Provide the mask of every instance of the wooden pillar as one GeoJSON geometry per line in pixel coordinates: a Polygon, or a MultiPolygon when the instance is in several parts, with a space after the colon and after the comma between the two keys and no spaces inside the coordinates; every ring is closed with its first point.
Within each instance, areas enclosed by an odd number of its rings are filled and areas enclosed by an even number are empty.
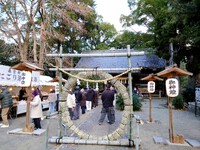
{"type": "Polygon", "coordinates": [[[32,97],[31,96],[32,93],[31,86],[27,88],[28,98],[27,96],[27,100],[26,115],[25,128],[22,130],[25,132],[33,132],[34,128],[34,125],[31,123],[29,123],[30,115],[30,102],[32,97]]]}
{"type": "Polygon", "coordinates": [[[149,122],[152,122],[152,97],[150,92],[149,95],[149,122]]]}
{"type": "Polygon", "coordinates": [[[169,138],[171,143],[174,143],[174,137],[173,124],[172,108],[172,101],[171,97],[168,98],[168,102],[169,116],[169,128],[170,126],[169,131],[169,138]]]}

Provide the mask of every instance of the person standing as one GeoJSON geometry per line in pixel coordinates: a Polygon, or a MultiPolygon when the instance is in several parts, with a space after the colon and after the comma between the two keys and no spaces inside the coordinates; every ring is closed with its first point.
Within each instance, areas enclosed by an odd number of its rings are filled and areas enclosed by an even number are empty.
{"type": "Polygon", "coordinates": [[[55,105],[55,103],[57,99],[55,92],[55,90],[53,90],[48,94],[49,108],[50,114],[54,113],[55,105]]]}
{"type": "Polygon", "coordinates": [[[103,107],[102,105],[101,115],[99,120],[99,124],[100,126],[103,122],[107,114],[108,122],[109,124],[113,124],[115,121],[115,113],[113,104],[114,98],[114,93],[111,89],[110,91],[111,84],[106,84],[106,90],[104,90],[101,97],[102,101],[102,103],[103,107]]]}
{"type": "Polygon", "coordinates": [[[73,120],[74,114],[74,109],[76,105],[75,100],[75,94],[74,94],[72,89],[70,89],[67,97],[67,105],[70,117],[71,120],[73,120]]]}
{"type": "Polygon", "coordinates": [[[76,104],[74,112],[74,119],[73,117],[74,120],[79,119],[80,115],[80,105],[82,98],[82,94],[80,90],[80,88],[81,87],[77,86],[74,93],[75,95],[76,100],[76,104]]]}
{"type": "Polygon", "coordinates": [[[32,92],[33,98],[31,102],[30,103],[31,107],[31,111],[30,116],[33,120],[34,126],[35,124],[35,129],[41,129],[41,124],[40,122],[43,115],[42,112],[41,98],[40,97],[39,92],[37,89],[32,92]]]}
{"type": "Polygon", "coordinates": [[[13,106],[13,102],[11,93],[6,89],[8,88],[2,87],[0,90],[0,94],[1,108],[2,110],[1,111],[2,123],[0,123],[1,128],[5,128],[9,127],[8,116],[9,109],[13,106]]]}
{"type": "Polygon", "coordinates": [[[92,107],[92,102],[94,98],[94,91],[90,86],[88,90],[87,89],[86,98],[86,107],[87,111],[90,111],[92,107]]]}
{"type": "Polygon", "coordinates": [[[27,93],[26,92],[25,88],[23,87],[22,87],[19,92],[19,100],[26,100],[26,97],[25,97],[27,93]]]}
{"type": "Polygon", "coordinates": [[[94,103],[92,107],[97,107],[98,105],[98,101],[99,95],[98,88],[95,88],[94,91],[94,103]]]}
{"type": "Polygon", "coordinates": [[[80,104],[82,112],[82,114],[85,114],[86,106],[86,94],[84,90],[85,89],[81,89],[82,94],[82,98],[80,104]]]}

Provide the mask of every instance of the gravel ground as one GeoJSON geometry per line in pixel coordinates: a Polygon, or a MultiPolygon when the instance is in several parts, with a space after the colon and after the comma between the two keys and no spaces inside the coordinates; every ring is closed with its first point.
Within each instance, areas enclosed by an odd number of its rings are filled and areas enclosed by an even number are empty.
{"type": "MultiPolygon", "coordinates": [[[[8,134],[7,132],[17,128],[23,128],[25,123],[25,115],[22,115],[17,118],[10,120],[10,127],[8,128],[0,129],[0,150],[67,150],[95,150],[123,150],[136,149],[132,147],[93,145],[69,144],[51,144],[46,141],[50,138],[58,135],[58,116],[56,115],[50,119],[46,119],[42,120],[41,124],[43,129],[46,129],[48,123],[49,125],[49,132],[45,132],[38,136],[34,135],[18,134],[8,134]]],[[[134,112],[135,115],[139,116],[144,123],[143,125],[139,125],[139,136],[141,141],[139,148],[141,150],[153,150],[157,149],[168,150],[187,150],[198,149],[191,147],[188,143],[182,144],[155,144],[153,138],[155,136],[162,137],[168,139],[169,135],[168,131],[169,127],[169,113],[165,103],[167,103],[166,98],[158,99],[153,98],[152,105],[152,114],[153,122],[151,123],[148,122],[149,112],[149,100],[145,99],[142,103],[143,104],[142,111],[134,112]]],[[[74,121],[75,125],[85,132],[95,135],[99,136],[106,135],[112,132],[117,128],[122,117],[120,112],[116,110],[116,121],[114,125],[109,125],[105,120],[102,125],[98,125],[98,120],[100,116],[101,105],[97,106],[99,107],[93,109],[85,114],[81,116],[79,120],[74,121]]],[[[186,110],[173,110],[173,116],[174,134],[180,134],[184,135],[185,139],[191,139],[200,141],[200,116],[195,117],[194,113],[190,111],[186,110]]],[[[61,133],[65,136],[72,137],[76,137],[76,135],[69,130],[63,128],[61,133]]],[[[136,121],[133,117],[133,127],[132,131],[133,139],[137,138],[136,137],[136,121]]],[[[125,134],[121,137],[128,140],[129,136],[129,131],[128,126],[125,134]]],[[[44,115],[48,112],[44,111],[44,115]]]]}

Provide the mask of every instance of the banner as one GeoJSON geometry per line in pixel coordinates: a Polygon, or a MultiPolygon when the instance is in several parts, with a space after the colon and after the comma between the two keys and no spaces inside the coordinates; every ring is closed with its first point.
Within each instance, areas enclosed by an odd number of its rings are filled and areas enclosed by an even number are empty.
{"type": "Polygon", "coordinates": [[[32,71],[32,79],[31,86],[40,86],[40,72],[38,71],[32,71]]]}
{"type": "Polygon", "coordinates": [[[0,65],[0,85],[3,86],[15,86],[26,87],[30,86],[31,80],[31,73],[27,71],[23,71],[12,69],[8,66],[0,65]]]}
{"type": "Polygon", "coordinates": [[[195,99],[197,103],[200,103],[200,86],[196,86],[195,91],[195,99]]]}

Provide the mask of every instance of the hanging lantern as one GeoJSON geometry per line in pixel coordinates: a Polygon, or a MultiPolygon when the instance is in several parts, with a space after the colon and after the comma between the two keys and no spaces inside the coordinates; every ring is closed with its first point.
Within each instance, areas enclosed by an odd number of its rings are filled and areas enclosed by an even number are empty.
{"type": "Polygon", "coordinates": [[[150,93],[154,93],[155,91],[155,82],[153,81],[149,81],[147,87],[148,85],[148,92],[150,93]]]}
{"type": "Polygon", "coordinates": [[[170,78],[166,80],[166,91],[168,96],[170,97],[174,97],[178,96],[179,92],[179,89],[178,80],[174,78],[170,78]]]}

